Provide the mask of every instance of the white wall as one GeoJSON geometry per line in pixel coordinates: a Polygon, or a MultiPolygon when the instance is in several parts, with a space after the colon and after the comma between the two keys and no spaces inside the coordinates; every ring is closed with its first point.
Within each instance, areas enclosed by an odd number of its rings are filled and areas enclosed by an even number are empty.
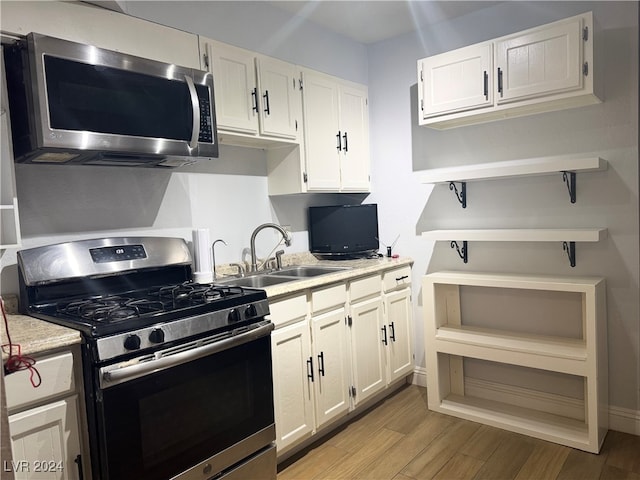
{"type": "MultiPolygon", "coordinates": [[[[277,57],[369,85],[373,192],[365,201],[379,203],[381,241],[389,243],[400,235],[394,251],[414,258],[414,292],[417,363],[424,366],[420,275],[433,270],[454,269],[607,276],[608,288],[611,405],[640,411],[638,260],[638,10],[637,2],[507,2],[415,34],[403,36],[366,47],[309,23],[305,24],[262,2],[145,2],[127,2],[128,13],[277,57]],[[513,32],[592,9],[603,30],[606,53],[605,102],[600,105],[445,131],[416,127],[416,60],[422,57],[513,32]],[[462,210],[446,187],[419,184],[419,171],[440,166],[562,154],[567,153],[599,154],[611,164],[607,172],[578,175],[578,204],[571,205],[561,178],[547,177],[470,184],[468,209],[462,210]],[[571,270],[559,244],[469,244],[470,264],[463,265],[445,243],[434,244],[420,239],[422,229],[454,227],[600,226],[609,228],[609,239],[599,244],[577,244],[577,267],[571,270]]],[[[341,195],[316,195],[268,198],[265,160],[262,151],[223,146],[218,161],[173,173],[122,168],[18,166],[16,174],[25,247],[93,236],[128,234],[178,235],[190,240],[192,228],[209,227],[213,238],[224,238],[229,245],[217,248],[216,255],[220,262],[239,261],[254,226],[269,220],[292,225],[296,234],[292,251],[306,250],[305,208],[309,205],[350,200],[341,195]]],[[[16,291],[15,251],[6,251],[0,259],[0,292],[16,291]]],[[[263,253],[267,253],[276,237],[264,232],[263,253]]]]}
{"type": "MultiPolygon", "coordinates": [[[[381,204],[381,237],[388,238],[401,234],[396,250],[415,258],[414,276],[440,270],[456,270],[604,276],[607,280],[609,341],[610,404],[635,411],[640,410],[640,334],[638,292],[638,8],[637,2],[506,2],[425,30],[374,45],[369,50],[369,83],[374,193],[367,199],[381,204]],[[417,126],[416,59],[525,29],[591,10],[603,30],[597,40],[604,42],[604,104],[442,131],[417,126]],[[564,154],[598,155],[609,161],[608,171],[577,175],[578,203],[571,205],[561,175],[468,183],[468,207],[463,210],[445,184],[434,187],[419,184],[420,171],[437,167],[564,154]],[[446,228],[493,228],[578,227],[608,227],[609,239],[597,244],[577,243],[577,267],[571,268],[560,244],[469,242],[469,264],[463,264],[447,242],[430,243],[418,237],[422,230],[446,228]]],[[[468,362],[465,373],[479,378],[518,383],[517,376],[468,362]]],[[[423,364],[421,288],[415,281],[417,358],[423,364]]],[[[565,393],[566,384],[554,388],[554,379],[539,380],[539,388],[565,393]]],[[[581,383],[573,382],[569,395],[582,396],[581,383]]],[[[482,302],[465,305],[469,312],[483,308],[482,302]]],[[[557,319],[538,319],[541,330],[557,319]]]]}

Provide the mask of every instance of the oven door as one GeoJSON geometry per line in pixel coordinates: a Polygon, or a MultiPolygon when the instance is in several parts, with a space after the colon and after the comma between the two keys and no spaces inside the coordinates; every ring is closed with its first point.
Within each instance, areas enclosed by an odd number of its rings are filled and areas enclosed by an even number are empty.
{"type": "MultiPolygon", "coordinates": [[[[155,353],[149,361],[131,362],[114,370],[112,366],[99,369],[103,385],[98,403],[98,424],[101,479],[123,480],[168,479],[207,479],[227,469],[272,443],[275,439],[270,341],[271,323],[264,321],[255,329],[221,339],[205,340],[155,353]]],[[[275,478],[275,470],[265,473],[265,478],[275,478]]]]}

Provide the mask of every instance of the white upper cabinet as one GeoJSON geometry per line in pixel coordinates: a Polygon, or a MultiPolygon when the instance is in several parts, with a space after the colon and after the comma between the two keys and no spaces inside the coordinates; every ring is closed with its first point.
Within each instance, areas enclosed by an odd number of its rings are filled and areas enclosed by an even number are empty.
{"type": "Polygon", "coordinates": [[[419,125],[442,129],[599,103],[602,97],[599,87],[599,51],[596,47],[593,14],[589,12],[583,14],[482,43],[418,60],[419,125]]]}
{"type": "Polygon", "coordinates": [[[302,69],[305,155],[306,159],[307,191],[349,192],[367,192],[370,188],[370,167],[367,87],[314,71],[302,69]]]}
{"type": "Polygon", "coordinates": [[[469,46],[442,54],[426,58],[418,62],[418,75],[422,82],[419,97],[422,115],[426,118],[437,115],[493,105],[492,70],[493,46],[491,42],[469,46]]]}
{"type": "Polygon", "coordinates": [[[230,129],[240,132],[251,134],[258,134],[258,111],[256,77],[255,56],[253,52],[235,47],[207,41],[200,36],[201,51],[205,52],[203,58],[206,59],[202,68],[206,70],[212,70],[214,74],[214,84],[216,115],[218,129],[230,129]]]}
{"type": "Polygon", "coordinates": [[[295,65],[203,37],[199,37],[202,60],[201,68],[212,72],[214,77],[214,88],[216,100],[216,113],[220,143],[248,146],[263,147],[275,146],[283,143],[298,142],[302,113],[297,71],[295,65]]]}
{"type": "Polygon", "coordinates": [[[303,105],[305,140],[307,164],[307,190],[340,190],[340,155],[341,133],[339,129],[338,88],[336,82],[326,76],[313,73],[305,70],[303,74],[303,105]]]}
{"type": "Polygon", "coordinates": [[[496,63],[498,79],[497,86],[497,103],[499,104],[532,97],[576,90],[583,88],[583,51],[581,47],[583,42],[583,22],[581,17],[573,17],[565,22],[555,23],[550,26],[520,34],[500,40],[495,43],[496,63]]]}
{"type": "Polygon", "coordinates": [[[260,56],[256,59],[258,78],[258,83],[260,95],[260,116],[261,134],[292,139],[297,137],[298,120],[301,115],[300,109],[299,92],[296,69],[295,65],[272,58],[260,56]]]}

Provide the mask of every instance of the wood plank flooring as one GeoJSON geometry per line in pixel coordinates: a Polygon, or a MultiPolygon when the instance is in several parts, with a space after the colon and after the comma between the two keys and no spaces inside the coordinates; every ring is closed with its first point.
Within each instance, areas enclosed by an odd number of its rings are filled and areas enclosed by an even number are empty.
{"type": "Polygon", "coordinates": [[[472,422],[432,412],[427,409],[426,389],[412,385],[403,388],[338,430],[279,465],[278,480],[343,479],[386,480],[640,480],[640,437],[613,431],[609,431],[600,454],[596,455],[472,422]]]}

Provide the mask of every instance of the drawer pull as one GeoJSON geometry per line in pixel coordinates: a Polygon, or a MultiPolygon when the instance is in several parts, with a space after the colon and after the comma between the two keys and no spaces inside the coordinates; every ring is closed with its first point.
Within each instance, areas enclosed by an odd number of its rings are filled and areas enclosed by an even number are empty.
{"type": "Polygon", "coordinates": [[[397,276],[396,281],[399,282],[408,278],[408,275],[403,275],[405,276],[398,277],[397,276]]]}

